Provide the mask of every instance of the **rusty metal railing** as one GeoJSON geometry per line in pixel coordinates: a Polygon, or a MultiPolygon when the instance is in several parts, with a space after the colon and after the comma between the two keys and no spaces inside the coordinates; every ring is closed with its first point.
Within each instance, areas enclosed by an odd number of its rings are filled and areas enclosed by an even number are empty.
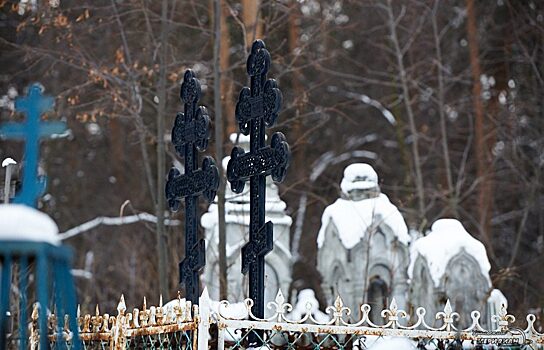
{"type": "MultiPolygon", "coordinates": [[[[124,296],[122,295],[117,307],[117,315],[101,314],[97,305],[94,315],[89,314],[81,315],[78,308],[77,322],[79,330],[79,339],[84,349],[195,349],[197,340],[196,331],[198,317],[192,317],[198,314],[198,307],[192,310],[191,303],[179,298],[162,306],[162,296],[158,307],[152,306],[148,308],[145,297],[141,309],[135,308],[131,312],[127,312],[124,296]]],[[[65,325],[62,335],[54,331],[55,327],[50,327],[51,332],[49,336],[51,347],[55,349],[66,348],[70,349],[73,345],[72,333],[68,327],[68,321],[65,325]]],[[[32,317],[30,341],[31,349],[37,349],[37,344],[39,338],[37,324],[37,307],[32,317]]],[[[49,318],[49,325],[57,325],[57,316],[53,314],[49,318]]]]}
{"type": "MultiPolygon", "coordinates": [[[[136,308],[127,314],[124,298],[120,299],[116,316],[101,314],[97,308],[94,315],[78,315],[79,338],[84,349],[246,349],[250,348],[271,349],[366,349],[382,341],[403,340],[408,348],[429,349],[505,349],[542,349],[544,345],[544,335],[535,329],[536,316],[530,314],[526,318],[526,328],[518,328],[514,326],[515,319],[504,306],[492,317],[497,327],[493,329],[484,329],[480,323],[480,311],[471,311],[472,324],[466,328],[458,328],[458,321],[460,316],[447,300],[443,310],[431,316],[436,322],[431,327],[426,319],[426,309],[419,307],[412,317],[398,307],[394,298],[387,309],[380,311],[384,324],[376,324],[371,319],[371,307],[365,303],[357,310],[349,310],[339,296],[332,306],[326,307],[326,313],[316,317],[316,306],[308,304],[305,312],[294,314],[292,305],[286,302],[280,290],[273,301],[267,304],[272,316],[265,319],[256,317],[252,313],[253,300],[249,299],[234,306],[226,301],[212,302],[205,288],[197,306],[179,298],[163,306],[161,301],[158,307],[147,307],[145,299],[141,310],[136,308]],[[354,321],[352,316],[355,311],[360,311],[360,318],[354,321]]],[[[61,335],[69,347],[73,343],[67,321],[63,334],[50,333],[49,338],[53,349],[57,341],[61,335]]],[[[31,348],[36,350],[39,337],[34,324],[38,318],[33,317],[30,340],[31,348]]],[[[50,325],[58,324],[53,314],[50,318],[50,325]]]]}

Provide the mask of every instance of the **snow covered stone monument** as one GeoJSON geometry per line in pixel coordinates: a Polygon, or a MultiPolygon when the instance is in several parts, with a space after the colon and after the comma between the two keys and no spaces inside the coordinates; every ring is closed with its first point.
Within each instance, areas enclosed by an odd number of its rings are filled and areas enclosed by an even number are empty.
{"type": "MultiPolygon", "coordinates": [[[[289,248],[290,244],[289,233],[292,222],[292,218],[285,213],[286,203],[279,197],[278,188],[270,178],[266,179],[266,205],[265,218],[274,224],[274,243],[275,249],[265,257],[265,303],[273,300],[278,289],[287,291],[291,282],[292,257],[289,248]]],[[[240,255],[242,246],[246,243],[250,217],[249,202],[249,188],[245,188],[242,193],[237,194],[227,187],[226,192],[225,214],[227,243],[228,289],[228,298],[232,301],[240,301],[247,297],[247,277],[241,278],[237,272],[241,269],[241,262],[240,255]]],[[[212,299],[218,300],[219,296],[218,237],[218,209],[216,204],[211,204],[207,212],[202,217],[201,222],[205,230],[205,237],[208,242],[206,253],[206,266],[202,276],[203,284],[207,286],[212,299]]],[[[232,143],[236,143],[245,150],[249,150],[249,136],[233,134],[230,137],[232,143]]],[[[222,162],[225,169],[230,157],[225,157],[222,162]]]]}
{"type": "Polygon", "coordinates": [[[491,290],[491,283],[489,272],[491,267],[484,245],[469,234],[458,220],[452,219],[441,219],[434,222],[429,233],[425,236],[415,241],[411,248],[411,261],[408,271],[411,280],[410,293],[410,301],[412,305],[425,307],[427,311],[431,315],[443,309],[443,305],[449,299],[453,308],[462,316],[459,321],[462,326],[467,327],[471,324],[470,314],[472,310],[480,310],[482,314],[482,319],[487,320],[487,305],[491,290]]]}
{"type": "Polygon", "coordinates": [[[339,294],[347,306],[356,311],[363,302],[368,303],[372,306],[371,320],[379,322],[382,318],[379,313],[391,298],[395,298],[400,308],[405,308],[408,285],[406,270],[409,264],[409,245],[410,238],[406,224],[399,210],[391,203],[386,195],[381,193],[378,183],[378,175],[370,165],[362,163],[348,165],[341,183],[342,197],[326,208],[322,217],[322,225],[317,238],[318,250],[317,259],[318,269],[323,277],[322,287],[329,304],[339,294]]]}

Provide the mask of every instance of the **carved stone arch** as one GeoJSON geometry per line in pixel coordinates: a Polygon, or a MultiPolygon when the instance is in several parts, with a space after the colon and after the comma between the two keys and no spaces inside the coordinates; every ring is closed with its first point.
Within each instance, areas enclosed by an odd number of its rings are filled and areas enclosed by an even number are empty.
{"type": "Polygon", "coordinates": [[[344,265],[339,261],[334,261],[332,265],[328,279],[330,282],[330,288],[329,292],[332,298],[330,301],[333,302],[337,295],[343,296],[342,292],[343,293],[348,293],[349,289],[348,282],[349,284],[349,277],[347,273],[344,265]]]}
{"type": "Polygon", "coordinates": [[[381,250],[387,250],[389,246],[389,240],[386,234],[379,228],[369,237],[370,241],[370,247],[374,249],[381,250]]]}
{"type": "Polygon", "coordinates": [[[413,266],[412,275],[409,291],[409,306],[407,310],[412,317],[415,317],[415,308],[419,307],[423,307],[427,310],[427,315],[431,315],[429,321],[431,321],[433,316],[435,315],[438,310],[436,309],[434,300],[435,296],[435,286],[426,259],[422,256],[418,254],[413,266]]]}
{"type": "MultiPolygon", "coordinates": [[[[395,234],[389,229],[389,231],[383,229],[383,227],[390,227],[382,224],[374,234],[371,243],[370,250],[372,258],[372,264],[379,260],[385,265],[389,266],[395,279],[405,281],[407,278],[407,270],[410,263],[409,249],[407,245],[400,242],[395,234]],[[383,244],[379,244],[380,240],[383,244]]],[[[395,281],[390,282],[395,284],[395,281]]]]}
{"type": "Polygon", "coordinates": [[[461,317],[459,321],[461,327],[468,327],[471,323],[470,312],[473,310],[479,310],[482,314],[482,319],[486,320],[486,307],[487,293],[490,287],[489,280],[483,275],[479,262],[463,249],[451,258],[446,267],[446,271],[441,279],[441,288],[444,292],[447,299],[449,299],[455,311],[460,313],[461,317]]]}
{"type": "Polygon", "coordinates": [[[389,301],[391,290],[391,270],[387,265],[381,264],[374,264],[369,270],[368,281],[368,285],[366,293],[367,294],[366,298],[367,302],[371,307],[370,318],[373,322],[382,323],[383,319],[381,316],[381,310],[387,307],[389,301]]]}
{"type": "Polygon", "coordinates": [[[323,243],[323,246],[326,246],[327,242],[336,238],[336,240],[340,241],[338,228],[337,227],[331,217],[325,229],[325,235],[323,243]]]}

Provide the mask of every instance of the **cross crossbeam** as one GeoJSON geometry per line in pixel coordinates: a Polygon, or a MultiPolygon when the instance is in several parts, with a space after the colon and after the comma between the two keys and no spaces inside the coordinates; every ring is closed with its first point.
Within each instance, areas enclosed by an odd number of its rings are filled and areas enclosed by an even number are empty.
{"type": "Polygon", "coordinates": [[[16,194],[13,202],[27,205],[32,207],[36,206],[38,198],[42,196],[46,188],[46,177],[38,175],[39,155],[39,145],[41,139],[59,137],[66,133],[67,128],[65,122],[51,121],[40,121],[41,115],[52,109],[54,104],[54,99],[50,96],[44,96],[42,93],[43,87],[39,84],[34,84],[29,87],[27,96],[19,97],[15,102],[15,107],[16,111],[26,114],[26,119],[24,123],[5,123],[0,126],[0,139],[6,139],[21,140],[25,141],[25,160],[24,164],[22,188],[21,192],[16,194]]]}
{"type": "MultiPolygon", "coordinates": [[[[283,181],[290,158],[290,151],[284,135],[278,132],[273,134],[270,147],[265,144],[265,128],[273,126],[277,118],[281,106],[282,96],[275,80],[266,78],[270,65],[270,55],[265,46],[264,42],[258,40],[253,43],[251,51],[247,61],[247,72],[250,77],[250,87],[245,87],[241,90],[236,108],[236,118],[241,132],[246,135],[250,134],[250,150],[246,153],[241,147],[234,147],[227,168],[227,178],[234,193],[241,193],[248,179],[250,183],[250,218],[249,241],[242,249],[242,273],[249,273],[249,297],[255,302],[251,310],[256,317],[264,318],[264,283],[265,255],[271,252],[273,248],[273,224],[269,221],[265,223],[266,176],[272,175],[274,181],[279,182],[283,181]]],[[[249,341],[258,341],[254,339],[249,341]]]]}
{"type": "Polygon", "coordinates": [[[181,199],[185,199],[185,257],[179,264],[180,283],[185,285],[186,299],[198,305],[199,291],[199,272],[205,265],[205,243],[203,239],[198,240],[198,207],[197,200],[199,195],[204,195],[207,200],[211,202],[214,198],[219,184],[219,172],[212,157],[204,157],[201,169],[198,169],[198,151],[204,151],[208,144],[210,119],[206,108],[198,105],[201,95],[200,84],[191,70],[186,70],[181,88],[180,96],[184,104],[184,112],[177,114],[172,132],[172,142],[178,155],[185,159],[184,174],[174,167],[170,170],[165,188],[165,195],[171,210],[176,211],[181,207],[181,199]]]}
{"type": "Polygon", "coordinates": [[[272,135],[271,145],[260,149],[252,153],[246,153],[241,147],[232,152],[231,157],[232,162],[227,169],[227,176],[233,188],[235,187],[238,193],[242,192],[245,185],[245,181],[257,175],[272,175],[274,181],[281,182],[285,176],[285,173],[289,162],[290,154],[289,149],[285,137],[282,133],[278,132],[272,135]]]}

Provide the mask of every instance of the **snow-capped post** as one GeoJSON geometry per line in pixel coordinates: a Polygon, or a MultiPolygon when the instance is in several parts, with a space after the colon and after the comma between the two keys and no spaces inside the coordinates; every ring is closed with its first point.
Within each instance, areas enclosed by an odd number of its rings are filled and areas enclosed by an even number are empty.
{"type": "Polygon", "coordinates": [[[27,315],[31,298],[35,298],[37,307],[31,312],[32,324],[30,336],[30,347],[45,349],[49,348],[50,340],[55,339],[58,349],[67,347],[65,336],[71,337],[71,349],[78,350],[81,346],[76,315],[76,292],[71,269],[72,253],[69,248],[61,246],[56,223],[47,215],[27,205],[3,204],[0,208],[0,260],[2,264],[0,271],[0,350],[14,347],[18,343],[18,349],[26,349],[29,344],[27,315]],[[17,342],[7,342],[7,312],[18,304],[19,313],[16,328],[18,333],[17,342]],[[12,278],[12,271],[19,271],[17,279],[12,278]],[[56,315],[55,322],[48,314],[50,310],[56,315]],[[12,289],[18,291],[14,298],[10,298],[12,289]],[[33,282],[29,276],[35,276],[33,282]],[[47,333],[52,330],[52,337],[47,333]],[[69,316],[65,323],[65,315],[69,316]]]}
{"type": "Polygon", "coordinates": [[[2,163],[2,167],[6,169],[5,172],[5,176],[4,197],[4,203],[7,204],[9,203],[11,184],[11,180],[13,167],[18,163],[11,158],[5,158],[2,163]]]}
{"type": "Polygon", "coordinates": [[[214,161],[211,157],[207,156],[203,159],[202,168],[198,169],[198,151],[204,151],[207,147],[209,139],[209,129],[210,119],[206,108],[198,105],[201,95],[201,89],[200,84],[191,70],[186,70],[181,88],[180,96],[184,104],[184,111],[177,114],[172,132],[172,142],[178,155],[185,159],[185,170],[183,175],[175,166],[171,168],[165,188],[166,198],[171,210],[177,211],[181,204],[181,199],[185,198],[185,257],[179,264],[180,283],[184,284],[186,298],[194,305],[198,304],[200,294],[199,289],[199,271],[205,266],[205,243],[203,239],[197,240],[197,228],[198,212],[197,197],[203,194],[210,203],[214,199],[219,183],[219,173],[214,161]]]}
{"type": "Polygon", "coordinates": [[[17,98],[15,102],[15,107],[16,111],[26,114],[26,123],[16,123],[10,122],[0,125],[0,139],[13,139],[25,141],[25,158],[24,162],[22,191],[14,198],[13,202],[35,207],[38,198],[45,192],[46,184],[46,177],[38,175],[39,151],[39,147],[40,139],[58,137],[65,134],[67,129],[66,123],[58,121],[50,121],[44,122],[40,121],[40,116],[45,113],[51,110],[54,104],[54,97],[42,95],[43,87],[36,83],[29,87],[27,96],[17,98]]]}
{"type": "MultiPolygon", "coordinates": [[[[235,116],[241,132],[245,135],[250,135],[250,152],[246,153],[241,147],[234,147],[227,168],[227,178],[234,193],[242,193],[246,180],[250,179],[250,216],[249,241],[242,249],[242,274],[249,273],[249,295],[254,303],[252,310],[253,315],[259,318],[264,318],[264,275],[265,263],[264,258],[273,248],[273,225],[271,221],[265,222],[265,212],[266,176],[271,175],[274,181],[280,182],[284,179],[290,158],[290,151],[284,135],[280,132],[274,133],[271,139],[271,146],[266,146],[265,139],[265,128],[273,126],[277,118],[281,105],[282,95],[274,79],[266,79],[271,59],[263,41],[257,39],[253,44],[247,63],[247,72],[250,77],[250,88],[245,87],[241,90],[237,104],[235,116]]],[[[249,341],[257,339],[256,334],[252,334],[254,338],[249,341]]]]}

